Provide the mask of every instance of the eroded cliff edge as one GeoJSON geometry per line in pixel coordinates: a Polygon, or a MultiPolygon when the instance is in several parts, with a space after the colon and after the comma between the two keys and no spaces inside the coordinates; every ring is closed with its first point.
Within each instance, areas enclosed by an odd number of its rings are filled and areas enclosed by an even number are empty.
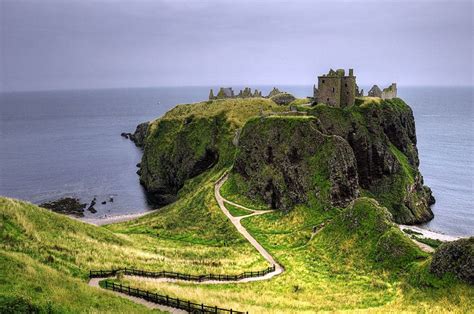
{"type": "Polygon", "coordinates": [[[297,106],[298,113],[291,114],[289,107],[277,105],[268,98],[216,100],[188,105],[179,105],[164,116],[150,123],[145,136],[140,180],[156,203],[165,204],[173,201],[187,179],[197,176],[213,167],[228,168],[234,165],[230,178],[247,198],[271,207],[287,211],[299,204],[312,204],[316,202],[328,209],[332,207],[344,207],[359,196],[368,196],[376,199],[391,212],[397,223],[414,224],[429,221],[433,216],[430,207],[433,201],[430,189],[423,185],[423,179],[418,169],[419,162],[416,144],[415,122],[411,108],[398,98],[390,100],[358,99],[355,106],[343,109],[322,105],[313,107],[297,106]]]}

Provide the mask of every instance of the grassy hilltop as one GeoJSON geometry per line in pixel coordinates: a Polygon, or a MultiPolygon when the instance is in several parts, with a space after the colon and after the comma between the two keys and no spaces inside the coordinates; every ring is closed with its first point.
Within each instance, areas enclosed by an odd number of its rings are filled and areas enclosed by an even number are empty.
{"type": "MultiPolygon", "coordinates": [[[[266,116],[289,111],[288,107],[277,105],[266,98],[220,100],[178,106],[150,124],[145,142],[141,179],[159,203],[172,202],[156,213],[128,222],[101,227],[88,225],[17,200],[0,197],[0,312],[14,309],[20,312],[35,310],[42,312],[114,312],[143,313],[148,309],[87,285],[88,270],[127,267],[154,270],[172,270],[190,273],[222,273],[233,274],[268,267],[263,259],[234,228],[220,210],[214,199],[214,182],[237,161],[245,161],[253,144],[251,135],[275,135],[274,140],[264,144],[274,152],[272,161],[268,160],[268,150],[255,157],[253,168],[233,170],[229,179],[222,189],[223,196],[236,202],[260,209],[271,207],[273,194],[286,206],[286,210],[244,219],[242,223],[249,231],[285,268],[285,272],[271,280],[241,284],[199,285],[184,282],[176,283],[146,282],[128,278],[122,279],[124,283],[197,302],[261,313],[336,311],[342,310],[432,312],[467,312],[473,307],[474,289],[451,276],[437,277],[429,272],[432,256],[419,250],[393,223],[393,219],[406,220],[425,219],[428,214],[424,208],[428,192],[423,188],[410,118],[411,109],[399,99],[390,102],[360,101],[354,108],[343,110],[319,105],[312,108],[300,105],[298,110],[308,112],[308,117],[266,116]],[[302,133],[309,124],[324,144],[322,151],[317,145],[307,148],[321,158],[311,159],[309,154],[296,154],[297,166],[317,172],[292,177],[300,181],[304,195],[287,187],[282,166],[294,140],[288,143],[275,125],[302,133]],[[356,174],[327,169],[334,147],[343,147],[340,151],[353,157],[352,164],[357,169],[357,193],[344,194],[344,185],[356,174]],[[265,194],[264,181],[247,180],[247,174],[275,181],[270,194],[265,194]],[[370,147],[370,157],[363,157],[363,147],[370,147]],[[331,188],[332,183],[341,187],[339,192],[331,188]],[[315,225],[319,231],[313,234],[315,225]]],[[[240,208],[229,208],[233,216],[245,215],[240,208]]]]}

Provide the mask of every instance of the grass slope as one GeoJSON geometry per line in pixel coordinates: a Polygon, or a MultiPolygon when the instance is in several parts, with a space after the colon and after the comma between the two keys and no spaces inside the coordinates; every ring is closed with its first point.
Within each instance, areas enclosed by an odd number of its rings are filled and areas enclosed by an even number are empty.
{"type": "MultiPolygon", "coordinates": [[[[248,119],[263,111],[288,110],[263,99],[216,101],[177,107],[165,115],[164,119],[182,121],[192,115],[207,119],[216,114],[224,115],[229,131],[217,144],[221,153],[219,163],[210,170],[186,182],[178,195],[178,200],[158,212],[133,221],[102,227],[88,225],[37,207],[31,204],[6,198],[0,198],[0,304],[21,309],[39,309],[45,312],[144,312],[147,310],[103,291],[98,291],[87,286],[85,280],[89,269],[105,269],[113,267],[131,267],[154,270],[166,269],[190,273],[238,273],[249,270],[259,270],[267,266],[264,260],[235,230],[219,209],[214,199],[214,183],[232,163],[235,149],[231,142],[234,137],[233,132],[248,119]]],[[[259,242],[285,266],[285,272],[269,281],[254,282],[242,284],[200,285],[189,283],[158,283],[123,279],[135,286],[182,298],[258,313],[280,313],[353,310],[376,311],[441,311],[466,312],[472,309],[473,289],[450,278],[435,279],[428,271],[430,257],[421,252],[388,222],[388,213],[373,200],[361,199],[347,209],[328,209],[316,201],[296,208],[288,213],[271,213],[244,219],[243,223],[259,242]],[[326,227],[313,235],[312,229],[324,222],[326,227]]],[[[256,209],[251,199],[248,205],[238,193],[238,182],[231,182],[222,189],[225,197],[256,209]]],[[[157,120],[151,128],[158,127],[162,120],[157,120]]]]}
{"type": "Polygon", "coordinates": [[[348,208],[332,215],[322,209],[317,210],[299,207],[287,214],[273,213],[244,219],[243,223],[248,229],[285,267],[285,272],[269,281],[254,282],[242,284],[203,285],[144,282],[125,278],[125,283],[151,290],[162,291],[175,296],[185,296],[195,301],[204,299],[209,303],[257,313],[313,313],[319,311],[359,310],[380,312],[409,311],[439,312],[443,311],[466,312],[472,309],[474,293],[473,289],[450,278],[439,279],[428,273],[430,257],[421,251],[390,222],[390,213],[371,199],[361,198],[348,208]],[[312,226],[326,221],[326,226],[312,237],[312,226]]]}

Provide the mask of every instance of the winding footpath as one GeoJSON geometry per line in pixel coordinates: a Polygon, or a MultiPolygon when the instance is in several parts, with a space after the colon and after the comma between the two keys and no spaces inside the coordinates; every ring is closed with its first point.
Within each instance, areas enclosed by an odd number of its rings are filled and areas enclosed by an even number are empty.
{"type": "MultiPolygon", "coordinates": [[[[216,284],[241,283],[255,281],[268,280],[277,275],[281,274],[284,270],[283,266],[279,264],[269,252],[251,235],[241,223],[241,220],[250,217],[265,214],[273,211],[271,210],[254,210],[241,205],[237,204],[222,197],[220,193],[221,188],[228,178],[228,174],[224,173],[217,181],[214,188],[215,192],[215,198],[219,206],[219,207],[235,227],[239,233],[243,235],[249,242],[262,256],[268,263],[275,266],[275,270],[259,277],[244,278],[239,280],[230,280],[222,281],[208,280],[192,283],[201,284],[216,284]],[[251,212],[250,214],[238,217],[234,217],[225,206],[225,203],[232,205],[251,212]]],[[[130,300],[134,302],[145,306],[151,309],[158,309],[172,313],[186,313],[186,311],[181,310],[166,306],[161,305],[147,301],[146,300],[115,291],[109,291],[109,292],[130,300]]],[[[145,281],[162,282],[176,282],[180,280],[168,278],[153,278],[137,276],[124,276],[131,278],[145,281]]],[[[89,285],[100,289],[99,282],[106,278],[93,278],[89,281],[89,285]]]]}

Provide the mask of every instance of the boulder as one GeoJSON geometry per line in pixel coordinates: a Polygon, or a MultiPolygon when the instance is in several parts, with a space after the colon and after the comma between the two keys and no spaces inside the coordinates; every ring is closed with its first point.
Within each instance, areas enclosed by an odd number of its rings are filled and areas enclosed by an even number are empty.
{"type": "Polygon", "coordinates": [[[446,243],[441,245],[434,253],[430,267],[430,272],[440,277],[446,274],[450,273],[460,280],[468,283],[474,286],[474,237],[462,239],[455,241],[446,243]]]}

